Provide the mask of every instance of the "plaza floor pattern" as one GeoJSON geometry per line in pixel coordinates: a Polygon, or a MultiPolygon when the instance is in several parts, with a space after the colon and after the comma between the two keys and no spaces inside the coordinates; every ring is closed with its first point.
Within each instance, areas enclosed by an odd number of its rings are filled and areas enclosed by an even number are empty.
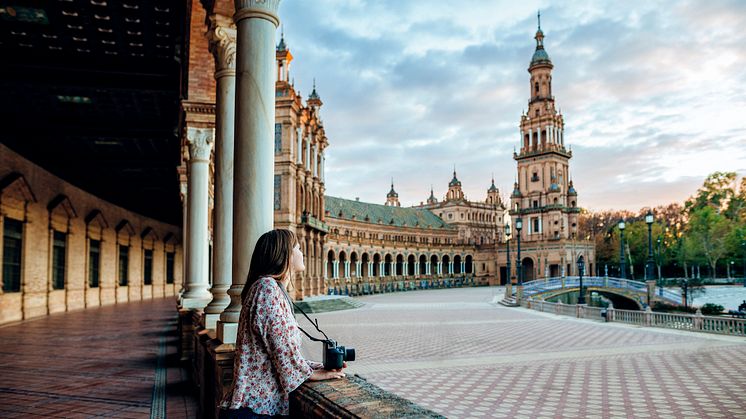
{"type": "Polygon", "coordinates": [[[180,366],[176,352],[178,342],[176,305],[173,297],[52,315],[0,327],[0,418],[58,417],[69,418],[107,417],[132,418],[196,418],[196,406],[184,371],[180,366]]]}
{"type": "MultiPolygon", "coordinates": [[[[357,310],[314,314],[323,330],[340,344],[356,347],[357,360],[350,363],[349,372],[358,374],[379,386],[451,418],[746,418],[746,339],[579,320],[517,308],[506,308],[492,303],[494,297],[503,293],[501,288],[465,288],[377,295],[359,298],[367,304],[357,310]]],[[[309,357],[319,359],[322,345],[308,341],[303,346],[309,357]]],[[[301,325],[313,330],[305,319],[299,319],[301,325]]]]}

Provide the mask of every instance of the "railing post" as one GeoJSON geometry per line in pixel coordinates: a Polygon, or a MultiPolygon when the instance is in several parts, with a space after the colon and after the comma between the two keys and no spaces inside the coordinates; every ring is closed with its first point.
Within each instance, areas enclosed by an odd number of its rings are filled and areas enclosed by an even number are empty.
{"type": "Polygon", "coordinates": [[[561,307],[563,303],[560,300],[555,307],[555,314],[560,314],[561,310],[561,307]]]}
{"type": "Polygon", "coordinates": [[[650,306],[648,306],[645,311],[645,318],[644,325],[649,327],[652,323],[652,314],[653,314],[652,310],[650,306]]]}
{"type": "Polygon", "coordinates": [[[703,316],[700,308],[698,308],[694,316],[693,326],[694,330],[702,330],[703,328],[703,316]]]}
{"type": "Polygon", "coordinates": [[[607,322],[613,322],[614,320],[614,313],[615,311],[612,305],[610,305],[607,309],[607,322]]]}

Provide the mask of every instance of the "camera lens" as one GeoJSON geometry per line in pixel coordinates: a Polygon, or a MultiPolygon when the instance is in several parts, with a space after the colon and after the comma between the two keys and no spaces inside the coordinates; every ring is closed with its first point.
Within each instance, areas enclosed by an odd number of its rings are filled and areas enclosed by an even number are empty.
{"type": "Polygon", "coordinates": [[[346,348],[345,353],[345,358],[344,356],[345,361],[355,361],[355,349],[353,348],[346,348]]]}

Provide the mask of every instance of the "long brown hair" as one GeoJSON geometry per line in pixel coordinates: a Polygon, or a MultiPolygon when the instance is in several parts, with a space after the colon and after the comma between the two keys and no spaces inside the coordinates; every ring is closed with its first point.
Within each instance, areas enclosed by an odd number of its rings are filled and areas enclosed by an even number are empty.
{"type": "Polygon", "coordinates": [[[241,295],[241,302],[245,301],[251,287],[259,278],[267,276],[277,279],[285,277],[290,269],[290,259],[294,246],[298,243],[296,235],[292,231],[285,229],[275,229],[265,233],[258,239],[252,255],[248,276],[241,295]]]}

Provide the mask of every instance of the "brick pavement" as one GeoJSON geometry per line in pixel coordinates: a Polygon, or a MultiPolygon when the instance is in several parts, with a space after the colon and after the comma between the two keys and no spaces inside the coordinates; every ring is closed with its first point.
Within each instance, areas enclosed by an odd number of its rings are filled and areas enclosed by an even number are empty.
{"type": "MultiPolygon", "coordinates": [[[[595,417],[602,418],[733,418],[746,416],[746,343],[745,339],[595,322],[494,305],[491,300],[502,291],[495,288],[468,288],[377,295],[359,298],[367,304],[358,310],[314,314],[324,330],[341,344],[356,347],[359,361],[351,362],[349,372],[360,374],[374,384],[452,418],[490,417],[505,418],[551,417],[556,418],[595,417]]],[[[321,344],[306,342],[304,348],[310,357],[320,359],[321,344]]]]}
{"type": "Polygon", "coordinates": [[[0,327],[0,418],[55,417],[75,418],[92,417],[146,418],[163,409],[169,418],[191,418],[196,416],[196,404],[176,353],[178,338],[176,333],[177,315],[174,298],[154,300],[62,313],[0,327]],[[153,388],[158,371],[164,379],[160,387],[153,388]],[[165,392],[165,399],[157,394],[156,388],[165,392]],[[162,368],[157,371],[156,366],[160,355],[162,368]]]}

